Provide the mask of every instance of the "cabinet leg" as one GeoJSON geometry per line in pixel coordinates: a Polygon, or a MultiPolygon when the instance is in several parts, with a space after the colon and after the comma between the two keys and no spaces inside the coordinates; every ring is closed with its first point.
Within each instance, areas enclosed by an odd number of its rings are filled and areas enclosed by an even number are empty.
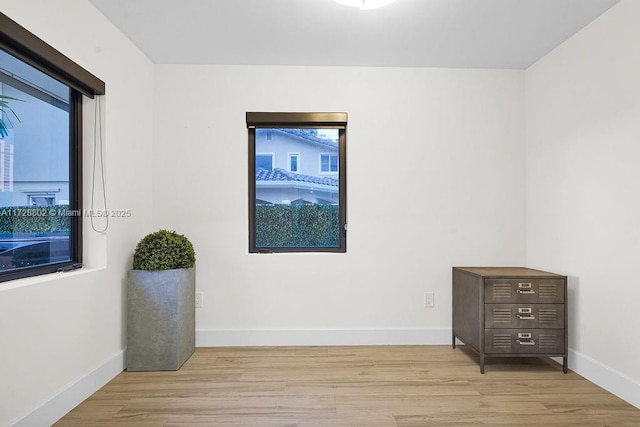
{"type": "Polygon", "coordinates": [[[568,357],[564,356],[566,357],[563,357],[563,372],[565,375],[568,371],[568,357]]]}
{"type": "Polygon", "coordinates": [[[484,355],[480,355],[480,373],[483,374],[485,373],[485,357],[484,355]]]}
{"type": "Polygon", "coordinates": [[[456,347],[456,339],[455,335],[452,335],[452,348],[455,349],[456,347]]]}

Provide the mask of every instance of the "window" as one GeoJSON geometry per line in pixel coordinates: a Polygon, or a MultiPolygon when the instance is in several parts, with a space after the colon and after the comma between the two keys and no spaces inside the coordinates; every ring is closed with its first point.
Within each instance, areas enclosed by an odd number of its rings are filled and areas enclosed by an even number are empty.
{"type": "Polygon", "coordinates": [[[0,13],[0,281],[7,280],[81,267],[82,254],[81,175],[82,95],[92,96],[104,93],[104,83],[83,69],[4,15],[0,13]]]}
{"type": "Polygon", "coordinates": [[[299,171],[299,153],[289,153],[288,156],[288,163],[289,169],[288,167],[289,172],[298,173],[299,171]]]}
{"type": "Polygon", "coordinates": [[[320,154],[320,173],[334,173],[338,172],[338,154],[320,154]]]}
{"type": "Polygon", "coordinates": [[[32,194],[28,196],[28,205],[33,207],[37,206],[42,207],[50,207],[56,205],[56,200],[55,195],[41,194],[32,194]]]}
{"type": "Polygon", "coordinates": [[[255,157],[255,163],[256,171],[260,170],[269,171],[273,171],[273,161],[274,155],[270,154],[258,153],[255,157]]]}
{"type": "Polygon", "coordinates": [[[249,252],[256,253],[287,252],[346,252],[346,113],[247,113],[249,144],[249,252]],[[265,153],[273,153],[269,158],[271,168],[259,167],[266,164],[265,153]],[[326,157],[326,171],[321,165],[326,157]],[[318,158],[321,164],[319,171],[318,158]]]}

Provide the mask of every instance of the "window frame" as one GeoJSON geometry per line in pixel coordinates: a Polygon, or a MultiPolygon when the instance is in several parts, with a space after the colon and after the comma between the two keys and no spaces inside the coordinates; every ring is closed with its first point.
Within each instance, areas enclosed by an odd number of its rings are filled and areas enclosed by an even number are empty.
{"type": "MultiPolygon", "coordinates": [[[[346,253],[347,208],[346,143],[347,112],[246,112],[246,119],[248,134],[248,193],[249,253],[297,253],[301,252],[338,253],[346,253]],[[256,194],[255,164],[256,148],[255,133],[258,128],[267,129],[271,128],[314,129],[338,129],[339,134],[338,143],[338,175],[339,185],[338,189],[339,219],[339,246],[299,247],[257,247],[255,234],[256,194]]],[[[300,164],[298,160],[298,169],[300,169],[300,164]]],[[[286,159],[289,163],[289,155],[286,159]]]]}
{"type": "MultiPolygon", "coordinates": [[[[69,87],[70,94],[69,101],[69,209],[73,212],[82,212],[82,131],[82,96],[92,97],[105,94],[105,83],[42,40],[0,12],[0,49],[69,87]]],[[[82,215],[70,215],[70,260],[67,261],[16,269],[0,272],[0,282],[74,269],[82,267],[82,215]]]]}

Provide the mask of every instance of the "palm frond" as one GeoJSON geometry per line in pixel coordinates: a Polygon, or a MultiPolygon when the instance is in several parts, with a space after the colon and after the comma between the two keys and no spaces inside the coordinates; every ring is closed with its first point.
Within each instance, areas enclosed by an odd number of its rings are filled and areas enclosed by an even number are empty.
{"type": "Polygon", "coordinates": [[[23,100],[13,97],[4,95],[0,95],[0,138],[8,136],[8,128],[6,123],[2,116],[3,112],[7,117],[7,122],[12,126],[13,124],[10,119],[10,112],[19,123],[21,121],[15,112],[9,105],[8,101],[15,101],[24,102],[23,100]]]}

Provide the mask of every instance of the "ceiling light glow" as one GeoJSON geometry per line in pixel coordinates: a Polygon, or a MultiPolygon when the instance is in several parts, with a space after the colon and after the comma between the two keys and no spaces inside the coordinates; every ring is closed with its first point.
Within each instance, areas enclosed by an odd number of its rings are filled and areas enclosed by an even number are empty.
{"type": "Polygon", "coordinates": [[[391,4],[397,0],[333,0],[336,2],[343,5],[347,6],[356,7],[362,10],[367,10],[379,8],[391,4]]]}

